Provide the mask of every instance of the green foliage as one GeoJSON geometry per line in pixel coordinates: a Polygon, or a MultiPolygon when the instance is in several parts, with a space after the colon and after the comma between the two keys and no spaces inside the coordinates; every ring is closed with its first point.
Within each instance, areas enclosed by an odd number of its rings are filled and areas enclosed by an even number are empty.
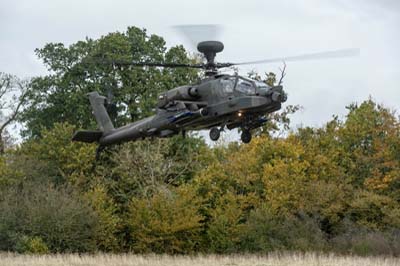
{"type": "Polygon", "coordinates": [[[10,159],[13,159],[13,156],[10,156],[10,154],[7,154],[7,156],[3,155],[4,156],[0,156],[0,192],[2,188],[6,188],[10,185],[17,183],[23,179],[24,175],[19,170],[12,167],[10,165],[7,161],[10,160],[6,157],[11,157],[10,159]]]}
{"type": "Polygon", "coordinates": [[[260,208],[256,209],[251,212],[241,233],[241,249],[250,252],[267,252],[277,250],[319,251],[324,250],[326,243],[325,236],[321,229],[320,229],[318,220],[312,217],[302,214],[298,214],[295,216],[277,216],[270,211],[268,207],[263,206],[260,208]]]}
{"type": "Polygon", "coordinates": [[[330,239],[330,249],[339,253],[349,253],[362,256],[381,255],[392,255],[398,256],[400,249],[399,241],[400,239],[400,232],[398,228],[393,228],[383,231],[372,230],[357,224],[346,218],[342,222],[341,228],[342,232],[334,237],[330,239]]]}
{"type": "Polygon", "coordinates": [[[112,188],[111,194],[117,203],[124,205],[128,204],[132,197],[148,197],[161,190],[164,190],[171,186],[178,186],[191,180],[197,171],[201,169],[207,162],[207,158],[208,149],[203,140],[189,137],[183,139],[180,135],[166,139],[143,140],[141,141],[128,143],[121,145],[117,151],[111,153],[109,163],[97,166],[97,171],[104,177],[100,180],[107,186],[112,188]]]}
{"type": "Polygon", "coordinates": [[[121,228],[122,220],[118,215],[118,207],[115,203],[113,199],[108,195],[105,188],[101,185],[97,185],[87,192],[86,196],[96,215],[97,222],[97,226],[95,228],[94,236],[96,243],[97,249],[104,251],[120,251],[121,247],[121,242],[118,238],[119,229],[121,228]]]}
{"type": "Polygon", "coordinates": [[[5,250],[31,252],[45,251],[45,244],[50,252],[79,252],[92,251],[96,248],[93,241],[94,229],[96,225],[96,221],[95,216],[91,208],[83,201],[66,189],[58,189],[44,184],[32,183],[26,183],[22,186],[12,187],[6,192],[1,195],[0,206],[0,249],[5,250]]]}
{"type": "Polygon", "coordinates": [[[20,253],[37,254],[45,254],[49,253],[49,250],[47,246],[43,240],[39,237],[32,237],[22,236],[16,245],[16,251],[20,253]]]}
{"type": "Polygon", "coordinates": [[[92,172],[95,156],[96,145],[72,142],[71,138],[76,128],[69,124],[62,124],[56,123],[52,129],[42,131],[42,138],[36,140],[32,139],[24,143],[16,151],[18,159],[13,162],[13,167],[20,169],[27,176],[31,176],[34,180],[35,178],[44,179],[50,179],[54,182],[59,183],[63,183],[67,182],[77,186],[87,185],[90,180],[89,178],[92,172]]]}
{"type": "MultiPolygon", "coordinates": [[[[228,191],[235,191],[236,197],[249,196],[247,209],[243,207],[244,213],[237,207],[237,215],[241,215],[251,226],[250,232],[244,231],[246,236],[254,236],[240,246],[252,251],[281,249],[314,250],[319,246],[326,247],[326,237],[331,238],[340,237],[341,223],[345,217],[349,217],[358,227],[364,227],[370,230],[376,230],[382,234],[391,228],[399,228],[398,215],[399,205],[398,196],[399,188],[396,182],[396,173],[400,168],[398,164],[398,145],[400,129],[398,120],[393,113],[369,100],[351,110],[346,121],[342,122],[336,116],[322,128],[302,128],[284,138],[259,137],[254,139],[249,145],[239,147],[231,145],[224,150],[216,149],[217,160],[200,173],[196,183],[198,193],[207,199],[207,204],[218,211],[219,199],[228,191]],[[253,223],[254,214],[248,213],[248,209],[259,208],[261,201],[265,201],[263,207],[270,216],[270,222],[253,223]],[[317,217],[310,229],[304,228],[297,233],[296,229],[308,223],[302,220],[296,221],[297,213],[303,213],[308,217],[317,217]],[[295,236],[292,240],[287,233],[278,234],[285,231],[281,224],[294,228],[289,230],[295,236]],[[316,239],[302,238],[311,235],[311,231],[320,233],[316,239]],[[263,229],[268,237],[262,238],[259,233],[251,234],[263,229]],[[383,173],[392,173],[385,178],[375,179],[383,173]],[[272,242],[274,231],[276,242],[272,242]],[[376,120],[373,123],[365,120],[376,120]],[[265,247],[257,250],[257,246],[265,247]],[[251,247],[252,242],[257,244],[251,247]]],[[[226,250],[233,250],[237,241],[227,239],[226,250]]],[[[229,217],[229,207],[226,212],[219,214],[221,222],[229,217]]],[[[245,228],[242,223],[233,221],[234,229],[245,228]]],[[[234,237],[226,226],[224,234],[234,237]]],[[[217,238],[218,230],[214,234],[217,238]]],[[[346,241],[352,244],[351,239],[346,241]]]]}
{"type": "MultiPolygon", "coordinates": [[[[393,193],[400,187],[400,180],[399,176],[400,162],[399,152],[400,148],[399,129],[399,122],[394,113],[388,109],[375,103],[371,99],[364,102],[359,106],[353,105],[349,107],[349,113],[340,135],[344,146],[351,153],[348,157],[351,163],[348,166],[350,172],[349,177],[353,184],[359,186],[374,190],[379,193],[384,192],[396,197],[393,193]]],[[[397,195],[397,200],[400,199],[397,195]]]]}
{"type": "Polygon", "coordinates": [[[239,197],[229,192],[218,199],[216,206],[209,211],[209,219],[206,233],[207,235],[207,241],[208,247],[211,252],[222,253],[226,253],[233,252],[238,250],[238,244],[240,240],[240,235],[243,225],[244,218],[243,205],[243,197],[239,197]]]}
{"type": "Polygon", "coordinates": [[[389,227],[400,228],[400,214],[399,203],[394,201],[392,198],[367,191],[359,191],[355,192],[354,199],[350,204],[350,208],[348,212],[352,220],[365,227],[373,229],[384,229],[389,227]]]}
{"type": "Polygon", "coordinates": [[[36,49],[36,53],[50,71],[49,75],[33,79],[28,97],[29,104],[21,116],[21,120],[27,127],[25,136],[39,136],[43,128],[49,129],[56,123],[63,123],[67,122],[79,128],[88,128],[95,127],[92,117],[86,94],[92,91],[97,91],[104,95],[110,96],[111,89],[113,96],[111,100],[114,105],[109,106],[110,115],[117,126],[140,119],[151,114],[157,99],[157,95],[161,92],[183,84],[194,82],[197,77],[197,71],[193,69],[165,69],[142,67],[127,67],[113,62],[151,61],[156,62],[170,62],[189,63],[190,59],[182,46],[178,46],[167,49],[162,37],[148,34],[145,29],[130,27],[124,32],[114,32],[94,40],[88,38],[66,47],[61,43],[50,43],[40,49],[36,49]]]}
{"type": "Polygon", "coordinates": [[[129,216],[129,225],[131,226],[132,242],[131,248],[136,252],[175,253],[186,253],[193,252],[200,242],[200,234],[202,217],[198,214],[199,202],[191,190],[182,185],[179,189],[172,191],[165,190],[160,191],[149,198],[133,198],[130,205],[129,216]]]}
{"type": "Polygon", "coordinates": [[[398,153],[400,130],[399,122],[393,113],[369,100],[358,106],[352,105],[346,120],[342,121],[335,117],[321,128],[301,128],[294,132],[277,135],[260,135],[247,145],[232,144],[210,148],[202,140],[191,137],[147,140],[123,144],[104,152],[98,162],[94,161],[95,145],[71,143],[70,138],[76,127],[66,124],[55,124],[53,128],[42,132],[42,138],[28,140],[15,150],[10,150],[0,157],[1,188],[0,215],[0,249],[34,253],[47,252],[82,251],[125,251],[167,253],[192,253],[196,251],[218,253],[241,252],[266,252],[279,250],[328,251],[360,254],[399,254],[400,209],[398,175],[400,170],[398,153]]]}

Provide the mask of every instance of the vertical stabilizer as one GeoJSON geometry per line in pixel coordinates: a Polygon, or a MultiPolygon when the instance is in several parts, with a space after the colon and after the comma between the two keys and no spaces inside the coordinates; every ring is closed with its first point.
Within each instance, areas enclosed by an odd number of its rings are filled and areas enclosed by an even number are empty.
{"type": "Polygon", "coordinates": [[[114,127],[108,114],[104,105],[106,97],[99,95],[99,93],[97,92],[92,92],[88,94],[91,106],[92,106],[93,112],[94,115],[98,124],[99,128],[102,132],[107,133],[113,130],[115,128],[114,127]]]}

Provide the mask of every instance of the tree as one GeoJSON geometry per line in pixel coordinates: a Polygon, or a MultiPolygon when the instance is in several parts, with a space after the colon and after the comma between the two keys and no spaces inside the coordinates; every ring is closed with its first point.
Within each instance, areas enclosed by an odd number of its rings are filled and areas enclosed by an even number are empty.
{"type": "Polygon", "coordinates": [[[6,145],[6,141],[8,136],[6,130],[9,125],[16,121],[17,117],[21,111],[26,101],[27,92],[28,80],[22,80],[15,76],[1,72],[0,73],[0,154],[4,154],[5,149],[6,145]]]}
{"type": "Polygon", "coordinates": [[[193,179],[197,171],[207,165],[209,149],[205,144],[204,140],[196,138],[184,138],[180,136],[173,136],[175,137],[162,139],[158,138],[153,140],[149,139],[135,142],[126,143],[118,147],[118,149],[110,154],[110,162],[97,165],[96,170],[103,175],[102,181],[113,188],[112,194],[118,204],[124,205],[130,201],[132,197],[149,197],[161,190],[163,191],[183,184],[193,179]]]}
{"type": "Polygon", "coordinates": [[[349,169],[349,179],[355,186],[368,188],[381,193],[389,193],[399,200],[400,178],[400,123],[394,112],[380,105],[370,99],[358,105],[354,104],[348,106],[349,111],[347,119],[339,133],[340,138],[344,149],[348,152],[347,160],[342,162],[349,169]]]}
{"type": "Polygon", "coordinates": [[[147,34],[146,30],[128,26],[127,32],[119,32],[111,33],[98,39],[86,39],[75,43],[67,47],[61,43],[50,43],[40,49],[36,49],[36,53],[43,61],[50,73],[46,76],[34,78],[31,84],[28,96],[29,103],[20,120],[25,123],[27,128],[24,134],[28,136],[40,136],[41,128],[51,128],[54,123],[67,122],[80,128],[96,128],[86,96],[90,91],[97,91],[109,98],[108,109],[116,127],[137,120],[150,115],[153,111],[159,93],[177,86],[194,82],[197,77],[197,70],[191,69],[162,69],[154,67],[135,67],[115,63],[117,62],[128,63],[133,61],[142,62],[172,62],[189,63],[190,59],[182,46],[178,46],[167,49],[163,37],[147,34]]]}
{"type": "Polygon", "coordinates": [[[71,141],[71,137],[76,128],[68,123],[62,124],[58,123],[51,129],[45,129],[40,133],[44,138],[36,139],[31,139],[26,141],[15,150],[9,163],[9,167],[15,169],[23,174],[25,179],[32,180],[50,181],[56,184],[70,184],[83,191],[89,187],[92,181],[96,146],[95,144],[80,143],[71,141]]]}

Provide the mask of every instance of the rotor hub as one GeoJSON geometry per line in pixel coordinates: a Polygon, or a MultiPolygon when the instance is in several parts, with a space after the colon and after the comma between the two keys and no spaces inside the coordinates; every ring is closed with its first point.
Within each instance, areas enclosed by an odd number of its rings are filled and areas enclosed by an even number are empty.
{"type": "Polygon", "coordinates": [[[205,65],[206,71],[206,75],[212,75],[217,73],[216,65],[214,61],[216,54],[222,51],[223,51],[224,47],[223,43],[218,41],[205,41],[198,43],[197,48],[199,52],[203,53],[207,61],[207,64],[205,65]]]}

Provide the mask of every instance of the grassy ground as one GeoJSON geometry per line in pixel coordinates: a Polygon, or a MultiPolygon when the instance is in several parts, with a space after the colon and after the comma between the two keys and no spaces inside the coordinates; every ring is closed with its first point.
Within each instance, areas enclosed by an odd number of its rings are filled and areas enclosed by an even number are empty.
{"type": "Polygon", "coordinates": [[[204,256],[183,256],[149,255],[145,256],[137,255],[112,255],[108,254],[88,255],[46,255],[40,256],[20,255],[9,253],[0,254],[0,266],[93,266],[148,266],[152,265],[157,266],[198,266],[202,265],[229,266],[242,266],[246,265],[257,266],[287,266],[291,265],[298,266],[348,266],[353,265],[370,266],[374,265],[381,266],[400,266],[400,258],[370,257],[339,256],[335,255],[299,254],[290,254],[280,255],[274,254],[266,256],[241,255],[221,256],[212,255],[204,256]]]}

